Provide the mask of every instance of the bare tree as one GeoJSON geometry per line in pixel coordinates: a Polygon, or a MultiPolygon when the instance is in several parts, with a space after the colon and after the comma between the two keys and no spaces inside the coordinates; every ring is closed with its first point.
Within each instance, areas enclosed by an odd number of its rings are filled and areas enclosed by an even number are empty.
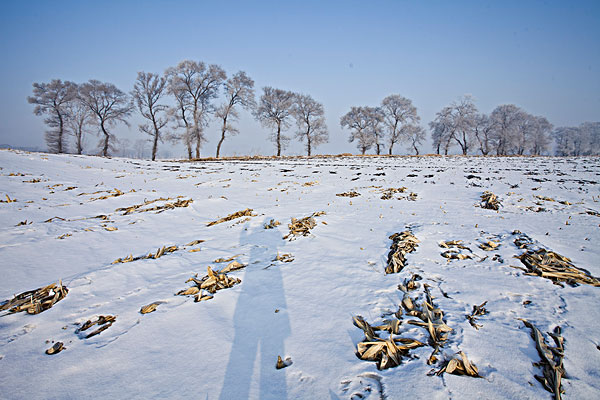
{"type": "Polygon", "coordinates": [[[79,92],[79,98],[82,103],[88,107],[95,117],[104,137],[100,144],[102,148],[102,155],[106,157],[108,155],[110,144],[115,141],[114,135],[109,132],[108,128],[113,126],[120,122],[129,125],[126,119],[131,113],[133,108],[129,96],[110,83],[104,83],[97,80],[92,80],[81,85],[79,92]]]}
{"type": "Polygon", "coordinates": [[[230,124],[235,121],[240,117],[236,108],[237,104],[247,109],[253,110],[256,106],[254,95],[254,81],[246,75],[244,71],[240,71],[225,82],[225,89],[226,101],[222,105],[218,107],[215,114],[219,119],[223,121],[221,131],[221,137],[218,143],[216,153],[216,158],[219,158],[221,147],[228,131],[232,135],[238,134],[238,130],[230,124]]]}
{"type": "Polygon", "coordinates": [[[405,124],[399,129],[401,130],[400,134],[403,139],[409,142],[411,146],[415,151],[415,155],[419,155],[419,150],[418,146],[424,142],[425,138],[425,130],[421,126],[414,124],[405,124]]]}
{"type": "Polygon", "coordinates": [[[513,104],[507,104],[505,105],[500,105],[493,110],[490,117],[493,121],[494,127],[492,131],[492,141],[497,155],[504,155],[508,154],[513,146],[518,134],[518,123],[522,116],[523,110],[513,104]]]}
{"type": "Polygon", "coordinates": [[[270,87],[264,87],[262,96],[261,96],[259,105],[254,115],[264,126],[276,130],[271,135],[271,140],[276,144],[277,150],[277,156],[281,156],[281,151],[290,139],[282,134],[281,131],[288,128],[295,96],[293,92],[277,89],[270,87]]]}
{"type": "MultiPolygon", "coordinates": [[[[70,131],[70,132],[74,137],[77,150],[77,154],[82,154],[83,150],[84,138],[83,136],[86,131],[86,127],[94,122],[94,116],[91,111],[90,108],[80,101],[78,97],[67,104],[68,116],[66,120],[66,124],[70,131]]],[[[77,94],[79,91],[79,86],[77,86],[77,94]]]]}
{"type": "Polygon", "coordinates": [[[139,72],[132,92],[132,96],[136,104],[141,115],[150,122],[139,125],[139,129],[152,137],[152,160],[154,161],[156,157],[158,142],[164,140],[161,131],[169,121],[167,117],[168,106],[163,104],[158,103],[166,93],[166,78],[152,73],[139,72]]]}
{"type": "Polygon", "coordinates": [[[488,155],[491,150],[491,133],[494,128],[494,121],[488,116],[484,114],[477,114],[474,119],[474,124],[473,126],[475,138],[477,139],[479,146],[479,151],[484,155],[488,155]]]}
{"type": "Polygon", "coordinates": [[[340,123],[341,127],[351,130],[349,142],[357,141],[357,147],[363,155],[376,143],[375,132],[374,126],[378,118],[381,118],[381,113],[379,109],[374,107],[351,107],[351,109],[348,113],[341,117],[340,123]]]}
{"type": "Polygon", "coordinates": [[[177,115],[182,119],[186,128],[184,139],[188,148],[188,154],[191,160],[191,146],[195,143],[195,156],[199,159],[201,145],[205,140],[203,130],[209,113],[213,111],[212,100],[217,96],[219,87],[226,78],[225,71],[218,65],[207,65],[203,62],[197,62],[189,60],[181,61],[176,67],[167,68],[166,74],[168,78],[169,92],[174,95],[177,103],[178,111],[177,115]]]}
{"type": "Polygon", "coordinates": [[[54,79],[49,83],[33,83],[33,95],[27,98],[28,102],[35,105],[34,112],[35,115],[48,115],[43,121],[52,129],[45,133],[45,138],[49,151],[57,153],[63,153],[67,151],[66,142],[64,139],[66,119],[68,115],[68,104],[76,97],[76,85],[68,81],[63,82],[58,79],[54,79]]]}
{"type": "Polygon", "coordinates": [[[436,149],[436,154],[441,154],[441,147],[444,146],[444,154],[447,155],[453,138],[454,136],[452,112],[452,107],[447,106],[437,113],[435,119],[429,123],[433,144],[436,149]]]}
{"type": "Polygon", "coordinates": [[[327,143],[329,139],[327,127],[325,121],[323,105],[315,100],[310,95],[297,94],[294,99],[294,103],[292,107],[292,114],[296,120],[298,129],[296,136],[301,141],[306,140],[306,145],[307,155],[311,156],[313,148],[323,143],[327,143]]]}
{"type": "Polygon", "coordinates": [[[418,116],[416,107],[413,105],[411,100],[396,94],[394,94],[383,99],[381,107],[384,115],[384,122],[387,128],[389,148],[389,154],[392,155],[393,145],[402,140],[401,128],[407,124],[416,124],[420,121],[420,117],[418,116]]]}
{"type": "Polygon", "coordinates": [[[370,129],[371,129],[374,140],[374,144],[376,149],[376,154],[380,155],[383,149],[383,143],[385,138],[384,121],[384,115],[381,109],[377,107],[370,110],[371,125],[370,129]]]}
{"type": "Polygon", "coordinates": [[[530,148],[530,153],[533,155],[541,155],[547,153],[549,149],[550,141],[550,136],[553,126],[545,117],[538,116],[534,117],[536,122],[534,131],[532,132],[531,139],[529,144],[530,148]]]}
{"type": "Polygon", "coordinates": [[[453,139],[458,143],[461,148],[463,155],[467,155],[473,140],[473,136],[475,120],[477,113],[477,109],[470,96],[465,96],[455,102],[451,105],[452,111],[452,123],[453,139]]]}

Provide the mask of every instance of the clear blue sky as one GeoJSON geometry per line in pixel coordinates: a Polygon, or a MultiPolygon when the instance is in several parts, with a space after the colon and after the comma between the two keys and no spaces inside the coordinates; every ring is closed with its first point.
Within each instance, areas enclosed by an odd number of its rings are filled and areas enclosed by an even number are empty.
{"type": "MultiPolygon", "coordinates": [[[[230,74],[243,69],[256,81],[257,93],[266,85],[309,94],[324,104],[330,133],[330,143],[317,149],[318,153],[356,152],[354,144],[347,143],[348,132],[340,130],[338,118],[355,105],[377,105],[386,96],[395,92],[414,100],[425,128],[437,111],[463,94],[472,94],[480,111],[488,113],[498,104],[515,103],[531,113],[546,116],[555,126],[600,120],[600,1],[200,1],[5,1],[0,1],[0,88],[0,143],[44,147],[42,118],[34,116],[26,98],[31,92],[31,84],[56,78],[78,82],[94,79],[112,82],[125,91],[131,91],[137,71],[160,72],[186,58],[219,64],[230,74]]],[[[223,144],[225,153],[273,153],[273,145],[266,141],[269,133],[245,114],[240,122],[240,136],[223,144]]],[[[143,137],[137,130],[138,119],[132,118],[132,128],[117,128],[117,135],[134,141],[143,137]]],[[[209,140],[201,154],[213,155],[219,128],[214,124],[205,132],[209,140]]],[[[303,152],[300,144],[292,144],[286,154],[303,152]]],[[[173,148],[173,155],[183,155],[179,148],[173,148]]],[[[98,140],[89,137],[89,147],[98,140]]]]}

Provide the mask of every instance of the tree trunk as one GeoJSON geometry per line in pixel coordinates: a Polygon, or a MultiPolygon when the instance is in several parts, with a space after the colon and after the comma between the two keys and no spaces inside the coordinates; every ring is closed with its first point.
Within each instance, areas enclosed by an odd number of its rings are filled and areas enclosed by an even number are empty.
{"type": "Polygon", "coordinates": [[[104,125],[104,121],[102,121],[101,124],[101,129],[105,137],[103,149],[102,154],[105,157],[107,157],[108,153],[109,141],[109,134],[106,130],[104,125]]]}
{"type": "Polygon", "coordinates": [[[200,136],[198,133],[196,139],[195,153],[196,159],[199,159],[200,157],[200,145],[201,139],[200,141],[200,136]]]}
{"type": "Polygon", "coordinates": [[[392,151],[394,143],[393,140],[390,144],[389,151],[389,155],[392,155],[392,151]]]}
{"type": "Polygon", "coordinates": [[[223,142],[225,138],[226,130],[226,123],[227,117],[226,117],[224,118],[223,119],[222,134],[221,138],[218,143],[216,153],[216,158],[219,158],[220,154],[220,149],[223,142]]]}
{"type": "Polygon", "coordinates": [[[278,157],[281,156],[281,125],[282,124],[278,123],[277,128],[277,135],[276,139],[277,149],[277,155],[278,157]]]}
{"type": "Polygon", "coordinates": [[[307,149],[308,155],[310,158],[311,154],[311,140],[310,135],[307,135],[307,149]]]}
{"type": "Polygon", "coordinates": [[[419,151],[415,143],[414,144],[414,141],[412,145],[415,151],[415,155],[419,155],[419,151]]]}
{"type": "Polygon", "coordinates": [[[59,126],[58,145],[58,153],[63,153],[63,132],[64,130],[63,125],[64,125],[62,116],[59,111],[57,113],[59,120],[59,126]]]}
{"type": "Polygon", "coordinates": [[[78,127],[78,132],[76,132],[77,146],[77,154],[80,155],[82,154],[82,127],[80,127],[82,126],[78,127]]]}
{"type": "Polygon", "coordinates": [[[158,135],[158,131],[156,131],[154,136],[152,152],[152,161],[155,161],[157,151],[158,135]]]}
{"type": "Polygon", "coordinates": [[[377,155],[380,155],[380,145],[377,141],[376,143],[376,151],[377,155]]]}

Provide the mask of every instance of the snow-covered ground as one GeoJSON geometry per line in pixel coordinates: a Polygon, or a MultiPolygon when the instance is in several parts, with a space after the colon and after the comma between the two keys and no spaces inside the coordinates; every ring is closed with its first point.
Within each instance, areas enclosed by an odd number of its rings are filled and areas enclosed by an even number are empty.
{"type": "MultiPolygon", "coordinates": [[[[534,377],[542,370],[532,364],[540,360],[529,331],[518,318],[527,319],[545,333],[560,324],[565,341],[563,388],[567,399],[600,398],[600,287],[559,285],[510,266],[522,266],[513,231],[519,230],[545,247],[570,258],[574,265],[600,277],[600,210],[600,158],[436,157],[346,157],[317,159],[198,162],[160,162],[4,151],[0,151],[0,197],[17,201],[0,203],[0,300],[62,280],[69,291],[67,296],[42,314],[0,312],[0,399],[130,398],[273,399],[427,398],[432,399],[553,398],[534,377]],[[411,351],[400,366],[379,371],[375,362],[360,360],[355,353],[365,334],[352,323],[357,314],[376,326],[398,309],[404,294],[397,287],[414,273],[421,275],[452,331],[434,366],[426,362],[432,350],[428,345],[411,351]],[[214,260],[233,257],[248,267],[228,273],[242,283],[216,292],[209,301],[194,302],[194,296],[176,296],[190,277],[206,275],[208,265],[216,270],[228,265],[214,260]],[[421,241],[415,252],[407,255],[407,265],[399,274],[384,274],[392,234],[408,229],[421,241]],[[484,378],[427,374],[460,351],[465,352],[484,378]],[[290,219],[309,216],[322,210],[310,235],[284,241],[290,219]],[[102,333],[87,339],[77,328],[100,315],[116,315],[116,322],[102,333]],[[473,252],[471,260],[446,260],[439,241],[460,240],[473,252]],[[498,195],[503,205],[498,212],[477,206],[486,189],[498,195]],[[162,256],[112,264],[117,258],[139,257],[173,244],[178,250],[162,256]],[[485,300],[489,313],[478,318],[479,331],[464,317],[485,300]],[[249,207],[256,215],[207,226],[211,222],[249,207]],[[483,251],[477,244],[490,240],[501,243],[495,251],[483,251]],[[59,340],[67,348],[54,356],[44,352],[59,340]],[[161,301],[153,313],[140,315],[141,306],[161,301]],[[407,187],[384,201],[382,189],[407,187]],[[189,205],[161,210],[159,206],[189,199],[189,205]],[[277,357],[290,358],[293,364],[276,370],[277,357]],[[127,213],[115,210],[163,198],[127,213]],[[280,254],[292,254],[293,262],[272,261],[280,254]],[[272,218],[282,224],[272,229],[263,228],[272,218]],[[353,190],[361,195],[353,198],[335,195],[353,190]]],[[[424,339],[422,327],[403,323],[401,336],[424,339]]]]}

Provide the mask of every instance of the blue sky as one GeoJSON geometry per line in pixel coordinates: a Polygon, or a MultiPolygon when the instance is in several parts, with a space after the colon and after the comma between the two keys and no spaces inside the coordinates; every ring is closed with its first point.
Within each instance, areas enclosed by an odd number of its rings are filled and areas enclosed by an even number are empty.
{"type": "MultiPolygon", "coordinates": [[[[243,69],[256,81],[257,93],[266,85],[309,94],[324,104],[331,141],[316,150],[320,153],[356,152],[354,144],[347,143],[348,133],[339,127],[339,118],[354,105],[377,105],[386,96],[395,92],[414,100],[424,127],[440,109],[463,94],[472,94],[480,111],[488,113],[498,104],[515,103],[533,114],[546,116],[555,126],[600,120],[600,2],[594,1],[266,1],[6,1],[0,2],[0,52],[4,55],[0,68],[0,144],[44,147],[42,118],[34,116],[26,98],[31,92],[31,84],[56,78],[78,82],[97,79],[114,83],[124,91],[130,91],[138,71],[160,72],[186,58],[219,64],[230,74],[243,69]]],[[[268,131],[243,112],[239,137],[224,142],[224,154],[272,153],[275,147],[267,141],[268,131]]],[[[133,143],[144,136],[137,131],[138,117],[133,117],[131,128],[121,126],[114,132],[133,143]]],[[[217,124],[209,126],[203,155],[213,155],[218,132],[217,124]]],[[[294,142],[285,153],[302,153],[301,145],[294,142]]],[[[183,156],[182,148],[169,146],[174,156],[183,156]]],[[[88,145],[90,152],[97,139],[89,136],[88,145]]]]}

